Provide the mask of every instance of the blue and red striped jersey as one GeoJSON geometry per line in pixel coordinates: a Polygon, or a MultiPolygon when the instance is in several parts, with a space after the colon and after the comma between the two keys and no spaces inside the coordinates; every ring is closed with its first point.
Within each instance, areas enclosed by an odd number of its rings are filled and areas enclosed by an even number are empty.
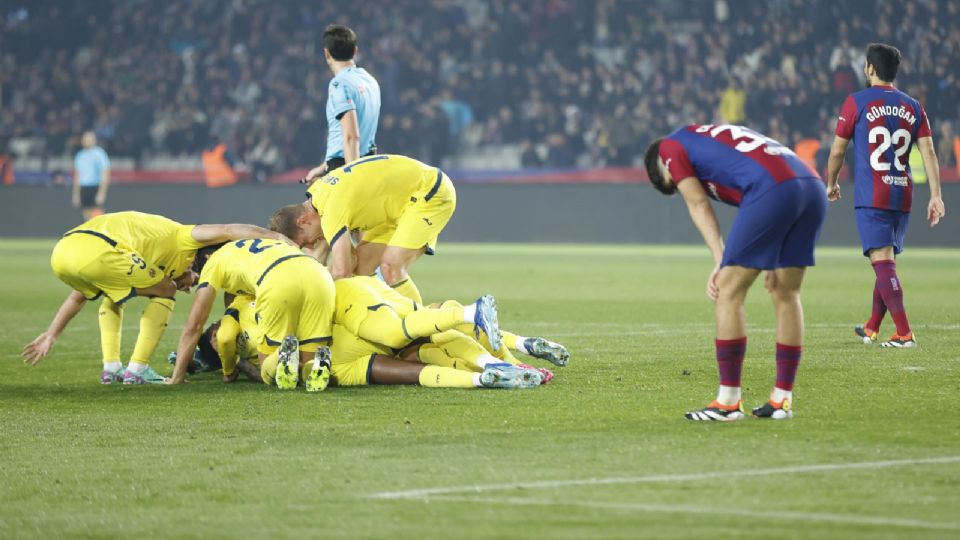
{"type": "Polygon", "coordinates": [[[915,140],[931,136],[930,126],[924,109],[918,101],[892,86],[881,86],[877,85],[850,95],[843,102],[835,134],[844,139],[852,140],[854,152],[854,172],[855,206],[910,212],[911,207],[913,183],[909,163],[909,155],[915,140]]]}
{"type": "Polygon", "coordinates": [[[746,127],[735,125],[703,125],[691,124],[672,133],[661,142],[658,152],[676,184],[692,176],[701,182],[710,197],[738,207],[745,198],[758,196],[781,182],[797,178],[819,178],[816,172],[805,163],[791,150],[777,141],[746,127]]]}

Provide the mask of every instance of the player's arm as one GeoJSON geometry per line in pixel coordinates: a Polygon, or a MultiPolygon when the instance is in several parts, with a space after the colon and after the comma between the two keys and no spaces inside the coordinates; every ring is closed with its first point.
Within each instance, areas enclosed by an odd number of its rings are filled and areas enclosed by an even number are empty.
{"type": "Polygon", "coordinates": [[[49,352],[67,325],[82,309],[88,300],[78,291],[72,291],[62,304],[48,328],[38,337],[24,347],[21,354],[25,362],[36,366],[49,352]]]}
{"type": "Polygon", "coordinates": [[[940,171],[939,164],[932,137],[921,137],[916,142],[922,158],[930,189],[930,200],[928,204],[927,214],[927,218],[930,223],[931,227],[937,225],[942,217],[945,216],[945,209],[941,193],[940,171]]]}
{"type": "Polygon", "coordinates": [[[334,280],[344,278],[348,278],[354,275],[354,267],[353,247],[348,228],[344,227],[339,234],[334,236],[333,242],[330,246],[330,253],[331,257],[329,269],[331,275],[334,280]]]}
{"type": "Polygon", "coordinates": [[[707,293],[710,298],[715,300],[717,296],[716,277],[719,272],[724,250],[724,245],[718,222],[715,213],[707,195],[701,183],[694,177],[689,177],[675,183],[686,204],[692,220],[702,236],[715,261],[715,266],[708,279],[707,293]]]}
{"type": "Polygon", "coordinates": [[[272,239],[296,246],[291,240],[281,233],[257,226],[245,224],[206,224],[195,226],[192,230],[191,235],[195,241],[205,245],[213,245],[225,242],[248,239],[272,239]]]}
{"type": "Polygon", "coordinates": [[[95,201],[97,206],[103,206],[105,202],[110,184],[110,163],[108,158],[104,154],[103,159],[103,170],[101,174],[100,184],[98,190],[95,201]]]}
{"type": "Polygon", "coordinates": [[[841,195],[838,183],[838,176],[844,162],[847,147],[850,140],[839,136],[835,136],[830,152],[827,165],[827,194],[828,200],[832,202],[840,199],[841,195]]]}
{"type": "Polygon", "coordinates": [[[360,138],[357,113],[356,110],[347,110],[339,119],[343,137],[343,151],[345,163],[350,163],[360,158],[360,138]]]}
{"type": "Polygon", "coordinates": [[[203,327],[213,307],[217,292],[214,287],[207,285],[198,289],[194,296],[194,300],[177,347],[177,357],[173,373],[167,384],[179,384],[184,383],[188,365],[191,361],[196,347],[203,331],[203,327]]]}

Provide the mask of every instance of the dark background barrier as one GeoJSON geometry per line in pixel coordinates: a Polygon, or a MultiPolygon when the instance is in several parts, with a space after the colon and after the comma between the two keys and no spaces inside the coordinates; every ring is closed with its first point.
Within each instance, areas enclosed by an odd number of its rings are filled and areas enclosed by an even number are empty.
{"type": "MultiPolygon", "coordinates": [[[[646,184],[467,184],[457,184],[458,209],[441,237],[442,241],[467,242],[696,243],[702,242],[679,197],[665,198],[646,184]]],[[[265,224],[272,211],[285,204],[302,201],[304,190],[300,185],[272,186],[244,185],[218,189],[195,186],[146,185],[142,186],[116,186],[110,190],[106,207],[108,211],[135,210],[161,214],[185,223],[213,223],[244,222],[265,224]]],[[[71,207],[68,187],[9,186],[0,189],[0,237],[56,237],[81,222],[80,211],[71,207]]],[[[947,216],[940,226],[931,229],[924,220],[929,188],[919,185],[915,199],[915,210],[908,236],[908,246],[960,246],[960,185],[944,185],[944,194],[947,216]]],[[[845,199],[831,205],[821,242],[825,245],[859,245],[852,205],[852,185],[844,184],[845,199]]],[[[714,204],[725,231],[735,212],[721,204],[714,204]]]]}

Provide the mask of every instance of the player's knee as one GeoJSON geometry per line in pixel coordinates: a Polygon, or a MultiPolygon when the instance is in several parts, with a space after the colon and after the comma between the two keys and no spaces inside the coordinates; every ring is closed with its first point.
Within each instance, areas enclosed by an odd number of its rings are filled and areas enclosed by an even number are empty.
{"type": "Polygon", "coordinates": [[[380,265],[380,269],[384,279],[388,284],[393,285],[407,278],[407,270],[406,265],[402,262],[385,258],[380,265]]]}
{"type": "Polygon", "coordinates": [[[779,284],[770,290],[771,297],[776,304],[781,305],[799,303],[800,299],[800,288],[787,286],[782,284],[779,284]]]}

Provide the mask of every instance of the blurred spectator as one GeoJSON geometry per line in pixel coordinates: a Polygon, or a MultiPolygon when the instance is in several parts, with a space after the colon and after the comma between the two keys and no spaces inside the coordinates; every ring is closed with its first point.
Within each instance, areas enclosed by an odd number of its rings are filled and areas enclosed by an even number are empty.
{"type": "Polygon", "coordinates": [[[820,138],[848,93],[862,87],[863,50],[870,41],[886,41],[900,48],[905,58],[897,84],[923,101],[938,135],[942,121],[960,122],[960,1],[878,2],[871,0],[781,0],[765,2],[718,0],[657,1],[611,0],[398,0],[383,3],[246,0],[161,0],[69,2],[15,0],[6,3],[0,67],[0,136],[13,137],[12,147],[59,157],[70,150],[70,136],[91,125],[117,156],[197,156],[209,134],[219,138],[243,163],[266,136],[285,168],[310,164],[322,130],[317,115],[327,99],[326,68],[321,48],[323,30],[331,23],[347,23],[365,38],[358,61],[383,84],[383,111],[377,141],[381,153],[405,153],[435,164],[480,145],[513,145],[525,140],[550,147],[548,162],[591,166],[632,163],[649,138],[684,122],[741,121],[792,146],[801,138],[820,138]],[[28,16],[5,17],[23,7],[28,16]]]}

